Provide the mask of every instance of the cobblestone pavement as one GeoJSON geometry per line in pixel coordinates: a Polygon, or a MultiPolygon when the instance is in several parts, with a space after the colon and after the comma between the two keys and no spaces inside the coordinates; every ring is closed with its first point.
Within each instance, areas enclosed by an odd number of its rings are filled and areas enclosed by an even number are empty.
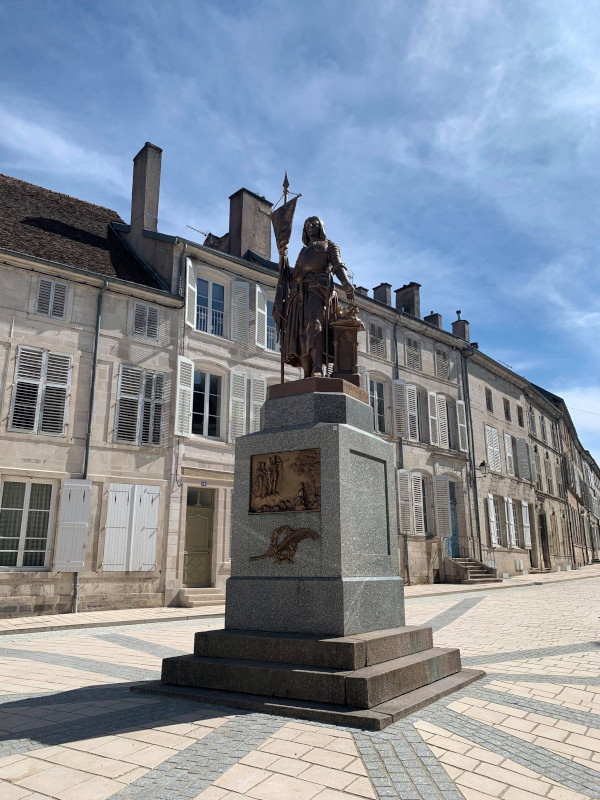
{"type": "Polygon", "coordinates": [[[0,800],[103,800],[110,797],[120,800],[242,800],[359,800],[363,798],[401,798],[405,800],[519,800],[600,798],[600,576],[581,580],[547,582],[537,586],[516,586],[504,591],[480,590],[475,593],[413,596],[407,599],[407,623],[433,625],[436,646],[460,646],[464,665],[484,668],[487,677],[378,733],[316,724],[129,692],[130,683],[157,678],[162,658],[191,650],[195,630],[222,627],[222,618],[191,614],[192,620],[166,616],[147,625],[143,615],[130,615],[127,627],[106,626],[53,630],[3,635],[0,639],[0,800]]]}

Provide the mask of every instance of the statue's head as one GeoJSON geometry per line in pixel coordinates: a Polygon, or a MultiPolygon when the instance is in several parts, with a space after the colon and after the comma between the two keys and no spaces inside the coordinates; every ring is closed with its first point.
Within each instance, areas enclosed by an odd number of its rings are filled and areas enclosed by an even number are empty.
{"type": "Polygon", "coordinates": [[[311,241],[320,240],[326,240],[326,235],[323,223],[321,219],[315,216],[313,216],[306,219],[303,227],[302,238],[304,245],[308,245],[311,241]]]}

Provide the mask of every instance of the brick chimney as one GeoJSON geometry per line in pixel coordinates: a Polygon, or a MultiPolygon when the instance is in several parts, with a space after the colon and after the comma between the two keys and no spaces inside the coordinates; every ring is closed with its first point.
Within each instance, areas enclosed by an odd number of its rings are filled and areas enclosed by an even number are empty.
{"type": "Polygon", "coordinates": [[[420,291],[421,285],[415,282],[411,282],[396,290],[395,289],[396,301],[396,309],[399,311],[402,307],[405,313],[420,319],[420,291]]]}
{"type": "Polygon", "coordinates": [[[230,196],[229,253],[240,258],[244,258],[250,249],[264,258],[271,260],[271,227],[270,212],[272,204],[264,198],[244,188],[242,188],[230,196]]]}
{"type": "Polygon", "coordinates": [[[452,322],[452,331],[453,335],[467,342],[470,342],[470,336],[469,323],[467,320],[461,319],[461,313],[459,309],[456,313],[457,313],[458,319],[452,322]]]}
{"type": "Polygon", "coordinates": [[[373,296],[374,300],[387,305],[391,307],[391,285],[387,283],[382,283],[373,289],[373,296]]]}
{"type": "Polygon", "coordinates": [[[430,324],[434,325],[438,328],[442,329],[442,315],[438,313],[431,311],[429,315],[425,316],[423,319],[430,324]]]}
{"type": "Polygon", "coordinates": [[[159,197],[162,153],[162,149],[147,141],[144,146],[134,158],[131,215],[131,228],[138,230],[145,229],[157,232],[159,197]]]}

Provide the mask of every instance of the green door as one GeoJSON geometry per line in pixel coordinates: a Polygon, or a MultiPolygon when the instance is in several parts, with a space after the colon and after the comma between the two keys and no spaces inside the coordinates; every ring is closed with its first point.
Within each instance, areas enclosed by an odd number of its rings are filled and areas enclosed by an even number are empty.
{"type": "Polygon", "coordinates": [[[189,587],[211,587],[211,558],[214,506],[214,491],[209,489],[198,489],[190,487],[188,491],[186,517],[186,528],[183,584],[189,587]]]}

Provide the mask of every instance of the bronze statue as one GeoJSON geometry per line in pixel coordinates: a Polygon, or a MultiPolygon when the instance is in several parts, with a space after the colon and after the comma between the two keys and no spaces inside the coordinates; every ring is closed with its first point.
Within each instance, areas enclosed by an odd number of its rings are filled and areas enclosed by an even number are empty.
{"type": "Polygon", "coordinates": [[[286,299],[285,318],[285,336],[283,342],[282,360],[293,366],[301,366],[305,377],[323,374],[323,365],[332,360],[332,340],[329,330],[330,324],[337,318],[338,310],[337,294],[333,286],[332,274],[340,281],[350,304],[354,299],[354,290],[336,244],[327,239],[322,221],[316,215],[305,220],[302,236],[304,246],[299,254],[289,282],[289,294],[286,299]]]}

